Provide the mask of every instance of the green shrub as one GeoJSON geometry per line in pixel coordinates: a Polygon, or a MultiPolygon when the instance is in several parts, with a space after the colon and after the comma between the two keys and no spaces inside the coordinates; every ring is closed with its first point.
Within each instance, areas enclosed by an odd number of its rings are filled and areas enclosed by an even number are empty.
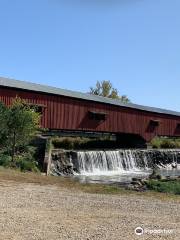
{"type": "Polygon", "coordinates": [[[180,139],[178,138],[179,139],[175,139],[175,143],[177,148],[180,148],[180,139]]]}
{"type": "Polygon", "coordinates": [[[165,149],[170,148],[174,149],[175,148],[180,148],[180,139],[163,138],[158,137],[154,138],[151,142],[151,146],[154,148],[158,148],[158,149],[160,148],[165,149]]]}
{"type": "Polygon", "coordinates": [[[93,139],[81,137],[57,137],[52,139],[52,143],[55,149],[56,148],[71,149],[97,149],[112,148],[116,148],[118,147],[116,142],[112,140],[104,139],[93,139]]]}
{"type": "Polygon", "coordinates": [[[27,161],[22,159],[20,162],[19,160],[17,164],[18,168],[22,171],[26,171],[39,172],[39,170],[35,161],[31,162],[32,161],[27,161]]]}
{"type": "Polygon", "coordinates": [[[35,160],[34,155],[35,157],[35,150],[37,149],[31,146],[28,147],[26,146],[27,149],[23,149],[24,151],[26,150],[26,152],[21,152],[17,155],[16,155],[14,160],[12,163],[12,159],[11,156],[6,153],[0,153],[0,165],[4,167],[15,168],[17,168],[21,170],[22,171],[28,171],[39,172],[38,164],[35,160]]]}
{"type": "Polygon", "coordinates": [[[68,137],[60,137],[62,138],[57,137],[53,139],[52,138],[52,143],[55,148],[61,148],[70,149],[79,148],[80,145],[85,141],[86,141],[86,140],[79,137],[78,138],[68,137]]]}
{"type": "Polygon", "coordinates": [[[82,147],[83,147],[83,145],[89,141],[91,141],[91,140],[87,138],[75,137],[57,137],[52,139],[52,143],[55,148],[73,149],[78,149],[82,147]]]}
{"type": "Polygon", "coordinates": [[[16,167],[20,169],[22,171],[26,171],[39,172],[38,165],[38,164],[33,157],[30,152],[26,153],[22,154],[24,155],[16,156],[15,161],[16,167]]]}
{"type": "Polygon", "coordinates": [[[177,147],[175,141],[169,139],[165,139],[161,142],[160,147],[163,148],[176,148],[177,147]]]}
{"type": "Polygon", "coordinates": [[[154,148],[160,148],[161,140],[160,138],[153,138],[151,142],[151,146],[154,148]]]}
{"type": "Polygon", "coordinates": [[[10,167],[11,165],[11,156],[9,156],[7,155],[2,153],[1,155],[0,153],[0,165],[4,167],[10,167]]]}

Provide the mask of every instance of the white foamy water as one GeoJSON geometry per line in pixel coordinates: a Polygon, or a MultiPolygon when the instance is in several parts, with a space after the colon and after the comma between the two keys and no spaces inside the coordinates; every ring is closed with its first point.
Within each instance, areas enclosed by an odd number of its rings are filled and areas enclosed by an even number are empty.
{"type": "Polygon", "coordinates": [[[79,171],[81,175],[114,175],[131,173],[140,172],[146,170],[148,170],[147,157],[141,158],[141,166],[138,162],[139,160],[137,157],[136,151],[130,150],[116,150],[114,151],[81,151],[77,152],[77,158],[79,167],[78,171],[79,171]]]}
{"type": "Polygon", "coordinates": [[[77,178],[80,182],[87,183],[103,183],[107,184],[114,183],[126,183],[131,182],[133,177],[140,178],[145,178],[152,173],[152,169],[156,166],[159,170],[159,174],[166,176],[180,176],[180,158],[180,149],[152,150],[142,150],[138,149],[134,150],[121,150],[105,151],[77,151],[77,157],[76,162],[78,163],[77,168],[79,174],[74,174],[77,175],[73,177],[77,178]],[[173,169],[172,165],[177,166],[173,169]]]}
{"type": "Polygon", "coordinates": [[[158,168],[159,174],[166,176],[180,176],[180,149],[131,149],[117,149],[115,150],[76,151],[65,153],[59,155],[55,153],[51,163],[51,173],[57,176],[62,175],[68,175],[69,166],[73,166],[73,172],[70,171],[70,175],[73,176],[83,182],[94,182],[96,183],[101,182],[106,183],[123,182],[130,182],[132,178],[136,177],[141,178],[147,177],[151,173],[154,168],[158,168]],[[64,161],[69,164],[67,168],[64,168],[64,161]]]}

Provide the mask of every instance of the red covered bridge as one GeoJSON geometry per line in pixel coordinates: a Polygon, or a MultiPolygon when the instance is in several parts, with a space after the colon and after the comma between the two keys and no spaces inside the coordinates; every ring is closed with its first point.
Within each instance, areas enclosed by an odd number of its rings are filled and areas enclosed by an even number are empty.
{"type": "Polygon", "coordinates": [[[150,107],[133,104],[125,104],[120,101],[93,95],[76,92],[27,82],[4,78],[0,78],[0,101],[4,102],[5,104],[10,105],[13,99],[18,96],[26,100],[30,104],[37,105],[42,113],[41,126],[51,130],[78,132],[109,133],[116,134],[119,138],[123,137],[124,140],[130,138],[136,141],[150,141],[155,136],[180,136],[180,112],[173,111],[150,107]]]}

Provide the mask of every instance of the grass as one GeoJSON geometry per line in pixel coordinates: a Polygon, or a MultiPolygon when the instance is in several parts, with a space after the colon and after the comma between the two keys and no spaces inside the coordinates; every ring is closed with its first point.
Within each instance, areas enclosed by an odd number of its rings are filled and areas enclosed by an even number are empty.
{"type": "Polygon", "coordinates": [[[0,167],[0,182],[3,181],[12,181],[16,183],[32,183],[40,185],[50,185],[55,186],[60,188],[64,188],[68,189],[72,191],[77,191],[94,194],[100,194],[127,195],[131,194],[132,195],[137,195],[140,197],[148,197],[158,199],[165,201],[167,201],[171,200],[180,202],[180,196],[172,194],[173,193],[165,193],[152,191],[144,192],[137,192],[129,190],[127,190],[122,187],[112,185],[96,184],[83,184],[68,177],[64,177],[44,176],[40,173],[36,173],[28,172],[24,173],[17,170],[7,169],[0,167]]]}
{"type": "Polygon", "coordinates": [[[46,176],[39,173],[27,172],[20,172],[19,170],[9,169],[1,167],[0,168],[0,181],[4,181],[5,180],[10,181],[14,181],[17,183],[32,183],[42,185],[53,185],[59,187],[70,189],[84,191],[82,192],[95,193],[116,194],[124,191],[127,191],[122,188],[117,187],[119,186],[114,186],[99,184],[88,184],[90,183],[83,184],[78,181],[73,179],[69,177],[65,177],[59,176],[58,177],[52,176],[46,176]]]}
{"type": "Polygon", "coordinates": [[[175,194],[180,194],[180,179],[176,180],[171,180],[167,181],[161,180],[149,180],[147,183],[147,185],[148,189],[153,190],[159,192],[175,194]]]}

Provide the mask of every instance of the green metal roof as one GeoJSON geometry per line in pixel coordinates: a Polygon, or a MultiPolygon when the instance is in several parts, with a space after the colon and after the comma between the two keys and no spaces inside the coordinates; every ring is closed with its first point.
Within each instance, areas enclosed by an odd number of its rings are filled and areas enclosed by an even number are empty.
{"type": "Polygon", "coordinates": [[[171,115],[180,116],[180,112],[173,111],[159,108],[151,107],[130,103],[124,103],[119,100],[113,99],[108,98],[90,94],[84,93],[68,90],[58,88],[39,84],[23,81],[16,80],[2,77],[0,77],[0,86],[26,90],[51,94],[69,97],[85,100],[103,103],[118,106],[145,111],[158,113],[171,115]]]}

